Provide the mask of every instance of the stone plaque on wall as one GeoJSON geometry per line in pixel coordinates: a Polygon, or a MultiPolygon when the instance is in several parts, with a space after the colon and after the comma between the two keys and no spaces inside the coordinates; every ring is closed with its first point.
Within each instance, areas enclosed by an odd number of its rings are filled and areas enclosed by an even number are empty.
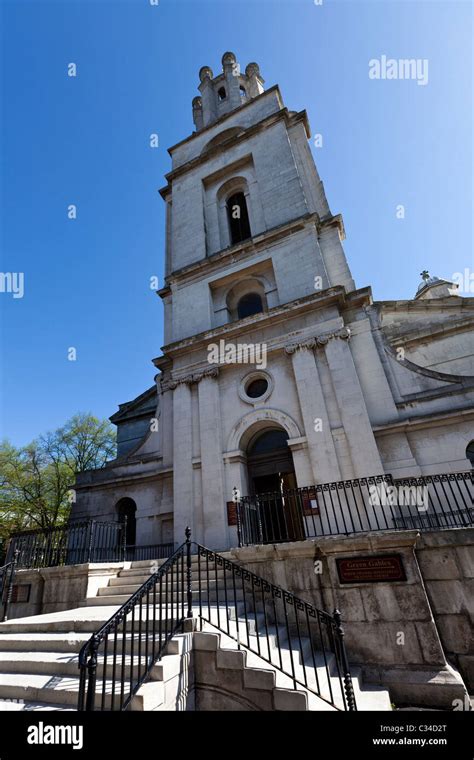
{"type": "Polygon", "coordinates": [[[12,588],[11,603],[27,603],[29,600],[30,592],[31,588],[31,584],[14,584],[12,588]]]}
{"type": "Polygon", "coordinates": [[[228,501],[227,504],[227,517],[229,526],[233,526],[237,525],[237,504],[233,501],[228,501]]]}
{"type": "Polygon", "coordinates": [[[401,556],[399,555],[377,555],[362,557],[340,558],[336,561],[340,584],[406,581],[406,576],[401,556]]]}

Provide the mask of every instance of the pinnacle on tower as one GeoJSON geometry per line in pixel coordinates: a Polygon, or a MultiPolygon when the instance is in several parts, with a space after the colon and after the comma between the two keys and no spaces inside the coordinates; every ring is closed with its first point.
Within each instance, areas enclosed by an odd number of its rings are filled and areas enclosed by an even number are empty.
{"type": "Polygon", "coordinates": [[[226,114],[234,110],[262,93],[264,82],[257,63],[253,62],[247,65],[243,74],[234,52],[225,52],[222,58],[222,72],[215,77],[211,68],[204,65],[199,72],[200,83],[199,88],[201,95],[194,98],[192,102],[193,119],[197,132],[210,125],[226,114]]]}

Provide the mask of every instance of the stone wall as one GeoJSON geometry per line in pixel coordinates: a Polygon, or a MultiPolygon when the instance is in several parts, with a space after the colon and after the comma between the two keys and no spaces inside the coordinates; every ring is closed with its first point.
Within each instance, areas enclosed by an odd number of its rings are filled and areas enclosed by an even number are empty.
{"type": "Polygon", "coordinates": [[[456,664],[470,690],[474,690],[474,527],[465,529],[423,534],[418,540],[416,553],[427,592],[444,649],[448,658],[456,664]]]}
{"type": "Polygon", "coordinates": [[[20,603],[10,603],[8,611],[8,619],[20,618],[34,615],[52,613],[75,608],[81,606],[87,598],[96,596],[99,588],[108,585],[109,577],[115,577],[120,569],[129,567],[131,562],[119,563],[88,563],[57,567],[52,567],[29,570],[18,570],[15,575],[14,585],[30,585],[29,601],[20,603]]]}
{"type": "MultiPolygon", "coordinates": [[[[329,612],[338,607],[342,612],[349,658],[352,664],[362,666],[365,681],[383,685],[397,704],[418,704],[452,710],[454,700],[464,701],[466,690],[474,688],[473,588],[474,584],[474,527],[420,534],[416,531],[391,531],[348,536],[328,537],[291,543],[234,548],[230,553],[232,559],[258,575],[329,612]],[[337,559],[399,555],[407,580],[340,583],[337,559]]],[[[109,563],[18,571],[15,584],[31,583],[30,602],[10,605],[9,619],[75,608],[97,594],[98,588],[107,585],[108,579],[129,563],[109,563]]]]}
{"type": "Polygon", "coordinates": [[[327,537],[290,544],[247,547],[231,550],[235,559],[257,574],[328,611],[337,607],[342,611],[349,657],[352,663],[362,665],[366,681],[382,684],[389,689],[393,700],[398,703],[425,704],[451,710],[454,699],[463,699],[466,684],[472,688],[473,649],[472,644],[472,588],[474,529],[459,529],[421,535],[416,531],[401,531],[370,533],[347,537],[327,537]],[[406,575],[406,581],[340,584],[336,559],[385,555],[400,555],[406,575]]]}

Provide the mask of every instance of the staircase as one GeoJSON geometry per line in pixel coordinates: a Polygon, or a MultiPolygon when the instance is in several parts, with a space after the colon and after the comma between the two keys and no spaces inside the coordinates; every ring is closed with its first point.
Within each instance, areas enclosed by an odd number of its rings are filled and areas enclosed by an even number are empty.
{"type": "MultiPolygon", "coordinates": [[[[229,587],[230,576],[223,568],[193,556],[191,560],[191,588],[194,624],[187,624],[183,633],[175,633],[166,643],[161,660],[152,665],[146,681],[132,698],[128,710],[225,709],[294,710],[344,710],[344,697],[336,655],[327,649],[315,650],[313,638],[282,622],[277,612],[272,618],[266,605],[250,594],[247,582],[229,587]],[[235,698],[236,707],[223,707],[235,698]]],[[[133,562],[77,609],[13,620],[0,624],[0,710],[77,710],[79,691],[79,652],[84,645],[141,586],[164,560],[133,562]]],[[[143,665],[144,650],[151,653],[153,644],[149,628],[153,616],[161,621],[160,636],[169,624],[170,631],[181,609],[184,566],[182,562],[166,579],[168,593],[165,604],[148,594],[125,620],[120,629],[98,652],[97,663],[96,709],[110,709],[122,686],[112,679],[122,678],[126,693],[128,682],[143,665]],[[112,648],[119,659],[111,658],[112,648]]],[[[351,667],[352,682],[358,710],[391,710],[388,692],[381,687],[364,685],[360,669],[351,667]]],[[[230,555],[225,553],[219,556],[225,561],[230,555]]]]}

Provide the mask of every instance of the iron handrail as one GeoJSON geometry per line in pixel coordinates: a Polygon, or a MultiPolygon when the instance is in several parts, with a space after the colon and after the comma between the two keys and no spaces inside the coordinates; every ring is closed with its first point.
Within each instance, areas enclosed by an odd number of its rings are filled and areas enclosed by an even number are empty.
{"type": "Polygon", "coordinates": [[[198,550],[198,578],[205,577],[205,590],[199,583],[199,617],[202,631],[202,623],[206,622],[236,641],[239,649],[243,647],[252,652],[290,678],[295,689],[300,686],[337,709],[357,711],[352,681],[344,640],[344,632],[341,621],[341,614],[337,609],[331,614],[298,597],[291,592],[270,582],[223,556],[199,544],[195,544],[198,550]],[[212,588],[215,588],[215,607],[211,605],[212,588]],[[218,571],[222,574],[219,599],[218,571]],[[201,567],[201,557],[205,558],[205,568],[201,567]],[[334,655],[334,663],[330,663],[330,654],[334,655]],[[337,684],[339,693],[334,693],[337,684]]]}
{"type": "Polygon", "coordinates": [[[0,568],[0,607],[2,607],[2,613],[1,622],[7,621],[8,611],[12,599],[13,585],[18,556],[19,553],[15,552],[12,560],[0,568]]]}
{"type": "Polygon", "coordinates": [[[80,649],[78,666],[80,670],[78,709],[90,711],[95,709],[99,648],[103,645],[103,657],[101,710],[105,709],[109,696],[111,705],[110,709],[115,709],[115,697],[118,697],[118,710],[125,710],[155,664],[156,660],[160,659],[167,643],[183,625],[184,619],[192,616],[190,572],[191,559],[190,550],[190,531],[186,531],[186,540],[129,598],[80,649]],[[107,695],[109,638],[112,634],[112,693],[107,695]],[[130,642],[129,676],[126,678],[127,662],[127,646],[130,642]],[[120,695],[116,694],[117,668],[120,672],[120,695]],[[138,655],[135,654],[135,638],[138,633],[138,655]],[[138,661],[137,672],[134,679],[135,655],[138,661]],[[143,601],[146,596],[145,619],[143,615],[143,601]],[[134,617],[138,605],[139,610],[138,621],[134,617]],[[185,594],[184,580],[186,576],[188,580],[185,594]],[[150,605],[153,609],[152,618],[150,622],[150,605]],[[176,565],[177,575],[176,581],[173,572],[176,565]],[[129,681],[129,689],[125,689],[125,681],[129,681]],[[129,623],[131,636],[127,639],[129,623]],[[184,568],[185,558],[187,570],[185,577],[184,568]],[[131,620],[126,619],[131,612],[131,620]],[[166,584],[163,590],[163,578],[166,584]],[[142,643],[145,649],[142,653],[142,643]]]}
{"type": "Polygon", "coordinates": [[[184,630],[184,620],[193,617],[192,565],[191,552],[192,545],[197,549],[198,581],[198,599],[196,605],[201,628],[207,623],[237,641],[238,646],[256,654],[290,679],[295,689],[302,687],[337,709],[357,710],[345,646],[340,614],[337,610],[331,615],[192,540],[190,530],[186,528],[186,541],[130,597],[91,637],[79,653],[79,687],[78,710],[94,711],[97,696],[101,696],[100,709],[125,710],[156,663],[163,655],[166,645],[179,630],[184,630]],[[101,683],[97,683],[101,657],[102,661],[101,683]]]}

